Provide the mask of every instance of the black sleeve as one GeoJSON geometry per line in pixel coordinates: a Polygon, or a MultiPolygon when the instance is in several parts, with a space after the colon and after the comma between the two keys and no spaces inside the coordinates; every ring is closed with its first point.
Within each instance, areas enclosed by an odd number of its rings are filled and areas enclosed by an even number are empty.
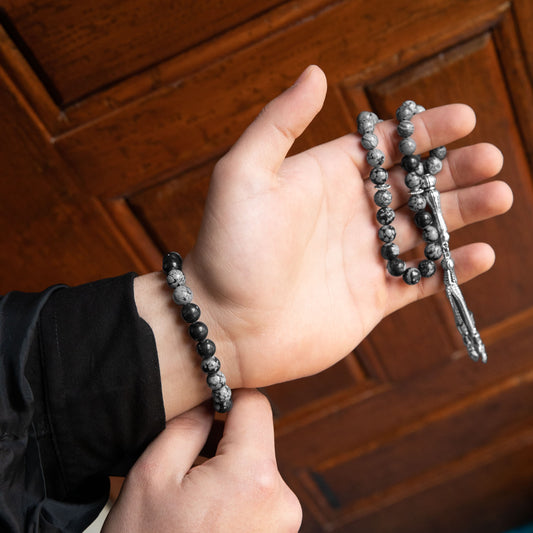
{"type": "MultiPolygon", "coordinates": [[[[0,392],[0,424],[14,416],[19,421],[15,435],[23,438],[18,457],[2,460],[1,468],[19,472],[17,489],[22,491],[18,498],[20,510],[0,497],[0,531],[82,531],[98,513],[108,496],[108,475],[125,473],[151,440],[164,428],[165,420],[157,353],[151,328],[138,316],[133,295],[134,273],[73,288],[56,287],[41,295],[10,294],[2,299],[0,306],[7,318],[22,312],[33,316],[32,327],[22,323],[17,326],[18,334],[26,340],[18,344],[18,354],[14,355],[12,345],[5,355],[2,344],[2,363],[7,364],[12,390],[0,392]],[[24,402],[16,401],[17,395],[26,398],[24,402]],[[9,527],[3,528],[4,516],[9,527]]],[[[0,322],[0,341],[11,333],[0,322]]],[[[1,479],[2,494],[13,479],[1,479]]],[[[2,437],[1,446],[12,437],[2,437]]]]}

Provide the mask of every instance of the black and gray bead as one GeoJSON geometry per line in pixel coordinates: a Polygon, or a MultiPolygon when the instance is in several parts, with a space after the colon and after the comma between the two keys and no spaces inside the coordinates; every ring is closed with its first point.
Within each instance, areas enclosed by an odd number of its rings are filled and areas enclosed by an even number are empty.
{"type": "Polygon", "coordinates": [[[430,212],[426,211],[420,211],[415,214],[414,220],[416,225],[421,229],[425,228],[427,226],[432,224],[434,220],[432,215],[430,212]]]}
{"type": "Polygon", "coordinates": [[[381,249],[381,254],[384,259],[389,260],[396,258],[399,254],[400,252],[399,247],[396,243],[390,242],[392,243],[387,243],[382,246],[381,249]]]}
{"type": "Polygon", "coordinates": [[[184,285],[178,285],[174,290],[172,296],[174,302],[178,305],[183,305],[191,303],[193,297],[192,290],[188,287],[184,285]]]}
{"type": "Polygon", "coordinates": [[[167,277],[167,283],[171,288],[175,289],[180,285],[184,285],[186,280],[184,273],[180,270],[176,269],[173,269],[168,272],[167,277]]]}
{"type": "Polygon", "coordinates": [[[424,163],[424,168],[427,173],[433,175],[438,174],[442,170],[443,164],[441,160],[435,156],[429,156],[424,163]]]}
{"type": "Polygon", "coordinates": [[[416,171],[418,167],[420,162],[417,156],[413,155],[406,155],[402,157],[401,164],[402,167],[405,171],[410,172],[416,171]]]}
{"type": "Polygon", "coordinates": [[[226,402],[232,398],[232,393],[231,388],[226,385],[224,385],[218,389],[213,391],[212,397],[215,402],[222,403],[226,402]]]}
{"type": "Polygon", "coordinates": [[[421,278],[421,274],[419,270],[415,267],[409,267],[411,268],[407,268],[403,274],[403,280],[409,285],[414,285],[420,282],[421,278]]]}
{"type": "Polygon", "coordinates": [[[215,343],[211,340],[207,338],[198,342],[196,348],[199,355],[205,358],[208,357],[212,357],[216,351],[216,347],[215,343]]]}
{"type": "Polygon", "coordinates": [[[219,359],[215,356],[210,356],[212,357],[207,357],[202,359],[201,364],[201,368],[203,372],[207,374],[211,374],[216,372],[220,370],[221,366],[219,359]]]}
{"type": "Polygon", "coordinates": [[[188,303],[182,307],[181,314],[184,321],[188,323],[192,323],[197,321],[201,315],[201,311],[198,305],[193,303],[188,303]]]}
{"type": "Polygon", "coordinates": [[[387,225],[391,223],[395,218],[395,213],[393,209],[389,207],[382,207],[377,211],[376,216],[376,218],[378,222],[382,225],[387,225]]]}
{"type": "Polygon", "coordinates": [[[402,276],[406,268],[406,263],[401,258],[396,257],[388,261],[387,265],[387,269],[390,274],[397,277],[402,276]]]}
{"type": "Polygon", "coordinates": [[[369,150],[367,154],[366,159],[369,165],[373,167],[379,167],[384,164],[385,158],[385,157],[382,151],[377,148],[376,148],[369,150]]]}
{"type": "Polygon", "coordinates": [[[226,385],[226,379],[223,373],[218,371],[211,374],[207,374],[206,381],[208,385],[213,391],[217,390],[226,385]]]}
{"type": "Polygon", "coordinates": [[[426,246],[424,250],[424,254],[426,258],[431,260],[434,261],[438,260],[442,255],[442,248],[440,244],[436,242],[431,242],[426,245],[426,246]]]}
{"type": "Polygon", "coordinates": [[[418,190],[420,187],[421,181],[421,177],[414,172],[410,172],[406,174],[404,181],[406,186],[412,191],[418,190]]]}
{"type": "Polygon", "coordinates": [[[408,206],[412,211],[417,212],[424,210],[427,204],[426,198],[421,194],[412,194],[409,199],[408,202],[408,206]]]}
{"type": "Polygon", "coordinates": [[[181,270],[183,265],[183,261],[180,255],[176,252],[169,252],[164,256],[162,268],[167,275],[171,270],[181,270]]]}
{"type": "Polygon", "coordinates": [[[424,228],[422,234],[423,240],[428,243],[438,241],[439,237],[438,229],[434,226],[430,225],[424,228]]]}
{"type": "Polygon", "coordinates": [[[376,185],[381,185],[385,184],[388,178],[388,173],[386,170],[381,167],[377,167],[372,169],[369,176],[371,181],[376,185]]]}
{"type": "Polygon", "coordinates": [[[381,241],[385,243],[389,243],[393,241],[395,239],[396,235],[396,231],[393,225],[385,225],[380,228],[378,232],[378,236],[381,241]]]}
{"type": "Polygon", "coordinates": [[[433,149],[429,152],[431,156],[434,156],[441,160],[444,160],[447,154],[447,150],[445,146],[441,146],[433,149]]]}
{"type": "Polygon", "coordinates": [[[392,201],[392,195],[389,189],[380,189],[375,193],[374,197],[374,201],[378,207],[387,207],[392,201]]]}
{"type": "Polygon", "coordinates": [[[428,278],[435,274],[436,270],[436,265],[433,260],[427,259],[421,261],[418,266],[419,271],[422,276],[428,278]]]}
{"type": "Polygon", "coordinates": [[[226,413],[230,411],[232,407],[233,403],[231,398],[230,400],[229,400],[225,402],[218,402],[214,400],[213,404],[215,411],[219,412],[220,413],[226,413]]]}
{"type": "Polygon", "coordinates": [[[194,340],[198,342],[202,341],[207,338],[208,332],[208,328],[206,324],[199,321],[197,321],[189,325],[189,334],[192,338],[194,340]]]}

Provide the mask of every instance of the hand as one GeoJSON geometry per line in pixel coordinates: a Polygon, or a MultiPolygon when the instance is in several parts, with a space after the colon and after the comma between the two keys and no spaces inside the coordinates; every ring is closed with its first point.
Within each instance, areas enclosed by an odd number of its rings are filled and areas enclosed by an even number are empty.
{"type": "Polygon", "coordinates": [[[166,428],[138,460],[128,475],[119,497],[107,518],[102,531],[106,533],[131,533],[152,531],[160,533],[215,533],[219,532],[246,533],[297,532],[301,522],[301,507],[296,497],[281,478],[276,465],[272,413],[266,398],[256,390],[238,390],[234,396],[234,406],[227,419],[223,437],[219,444],[216,456],[197,466],[190,468],[206,441],[213,418],[204,406],[200,406],[168,422],[166,428]]]}
{"type": "MultiPolygon", "coordinates": [[[[358,135],[350,134],[286,159],[288,149],[321,108],[326,90],[325,76],[318,67],[309,67],[295,85],[269,104],[224,158],[218,163],[213,174],[201,230],[195,247],[185,261],[185,271],[202,309],[209,316],[207,324],[217,324],[217,338],[226,342],[221,352],[224,367],[235,370],[231,386],[257,387],[301,377],[323,370],[350,352],[383,317],[415,300],[425,297],[443,288],[439,274],[412,287],[387,274],[379,250],[372,183],[367,179],[370,170],[358,135]]],[[[477,184],[500,171],[503,157],[493,145],[481,144],[450,151],[437,182],[449,231],[503,213],[513,203],[509,186],[499,181],[477,184]]],[[[406,205],[408,195],[404,185],[394,121],[387,121],[376,126],[380,149],[385,153],[389,170],[396,213],[397,242],[403,254],[420,243],[420,234],[406,205]]],[[[415,139],[420,153],[466,136],[475,126],[475,115],[468,106],[455,104],[429,110],[414,117],[415,139]]],[[[458,277],[462,283],[491,268],[494,260],[493,250],[486,244],[475,243],[453,251],[458,277]]]]}

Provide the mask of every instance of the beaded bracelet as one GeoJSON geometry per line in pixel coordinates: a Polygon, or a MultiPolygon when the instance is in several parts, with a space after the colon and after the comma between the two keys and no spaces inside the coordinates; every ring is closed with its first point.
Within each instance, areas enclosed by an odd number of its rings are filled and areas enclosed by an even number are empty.
{"type": "Polygon", "coordinates": [[[222,413],[228,412],[232,406],[232,392],[226,381],[224,374],[220,371],[221,363],[215,355],[216,347],[214,342],[207,338],[208,332],[207,325],[199,320],[201,313],[199,306],[192,302],[192,291],[185,283],[185,276],[182,270],[183,260],[177,252],[169,252],[163,259],[163,270],[167,277],[167,284],[173,289],[172,300],[181,307],[181,315],[185,322],[189,324],[188,332],[192,339],[197,342],[196,348],[198,353],[202,358],[201,368],[207,375],[206,381],[212,392],[213,406],[216,411],[222,413]]]}
{"type": "Polygon", "coordinates": [[[374,201],[379,208],[376,217],[381,226],[378,232],[379,239],[384,243],[381,248],[381,256],[387,260],[387,271],[394,276],[401,276],[408,285],[414,285],[420,282],[421,278],[432,276],[436,270],[435,261],[442,257],[441,263],[444,273],[445,292],[452,308],[457,328],[461,335],[470,357],[475,361],[487,362],[485,347],[477,330],[472,312],[467,308],[465,300],[459,287],[449,246],[449,236],[442,212],[439,193],[436,189],[436,175],[441,171],[447,150],[444,146],[432,149],[425,160],[416,154],[416,143],[411,137],[415,131],[411,119],[415,115],[426,110],[411,100],[407,100],[395,111],[398,122],[397,131],[400,137],[399,148],[402,155],[401,166],[406,172],[405,183],[411,194],[407,206],[415,213],[415,224],[422,229],[422,236],[426,244],[424,252],[426,259],[419,263],[417,267],[407,267],[404,261],[398,257],[400,252],[398,245],[393,242],[396,236],[396,229],[390,224],[395,218],[395,211],[389,207],[392,201],[390,186],[387,182],[388,172],[383,167],[385,157],[382,151],[378,149],[378,138],[374,133],[375,126],[381,121],[375,113],[366,111],[359,114],[357,118],[357,126],[362,146],[368,151],[366,159],[372,169],[369,177],[377,190],[374,196],[374,201]]]}

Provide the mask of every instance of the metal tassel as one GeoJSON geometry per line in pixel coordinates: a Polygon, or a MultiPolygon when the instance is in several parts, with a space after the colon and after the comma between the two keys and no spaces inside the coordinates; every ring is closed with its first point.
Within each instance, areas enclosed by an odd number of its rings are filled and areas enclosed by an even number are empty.
{"type": "Polygon", "coordinates": [[[431,175],[425,175],[423,181],[424,193],[428,204],[433,212],[434,223],[439,233],[440,243],[443,253],[441,264],[444,272],[444,282],[446,295],[451,305],[457,328],[462,337],[470,358],[475,361],[480,360],[484,363],[488,362],[485,347],[476,328],[473,314],[468,308],[458,283],[449,246],[449,234],[442,213],[439,192],[435,189],[436,178],[431,175]]]}

